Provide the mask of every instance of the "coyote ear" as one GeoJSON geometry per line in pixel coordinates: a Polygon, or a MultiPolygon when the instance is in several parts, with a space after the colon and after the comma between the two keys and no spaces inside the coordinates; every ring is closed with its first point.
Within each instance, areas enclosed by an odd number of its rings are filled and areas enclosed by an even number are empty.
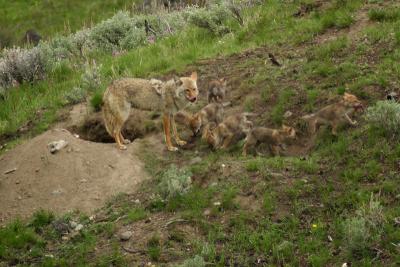
{"type": "Polygon", "coordinates": [[[191,75],[191,79],[196,81],[198,76],[197,73],[198,72],[193,72],[191,75]]]}

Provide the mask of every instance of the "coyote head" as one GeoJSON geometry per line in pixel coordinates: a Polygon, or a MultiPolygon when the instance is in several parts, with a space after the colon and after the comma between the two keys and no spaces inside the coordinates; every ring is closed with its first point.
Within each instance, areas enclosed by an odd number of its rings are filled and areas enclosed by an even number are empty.
{"type": "Polygon", "coordinates": [[[193,72],[190,77],[181,77],[177,82],[177,86],[178,84],[179,91],[184,93],[186,99],[191,102],[195,102],[197,99],[199,92],[197,86],[197,72],[193,72]]]}
{"type": "Polygon", "coordinates": [[[343,100],[346,106],[349,106],[354,108],[355,110],[360,109],[362,110],[363,109],[363,105],[362,103],[355,95],[347,93],[344,93],[343,100]]]}

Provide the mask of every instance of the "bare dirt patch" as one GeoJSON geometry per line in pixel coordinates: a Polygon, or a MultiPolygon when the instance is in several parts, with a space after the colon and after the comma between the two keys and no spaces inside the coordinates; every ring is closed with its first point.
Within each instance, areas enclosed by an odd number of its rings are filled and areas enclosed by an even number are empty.
{"type": "Polygon", "coordinates": [[[43,209],[61,213],[77,209],[84,212],[90,213],[104,205],[107,199],[120,192],[130,193],[136,189],[138,183],[149,177],[144,169],[144,165],[137,155],[140,141],[134,143],[129,146],[127,151],[121,151],[115,148],[114,144],[93,143],[77,138],[65,129],[54,129],[46,132],[2,155],[0,159],[0,222],[3,223],[15,217],[26,218],[38,209],[43,209]],[[49,152],[48,143],[59,140],[64,140],[68,142],[68,146],[53,154],[49,152]]]}

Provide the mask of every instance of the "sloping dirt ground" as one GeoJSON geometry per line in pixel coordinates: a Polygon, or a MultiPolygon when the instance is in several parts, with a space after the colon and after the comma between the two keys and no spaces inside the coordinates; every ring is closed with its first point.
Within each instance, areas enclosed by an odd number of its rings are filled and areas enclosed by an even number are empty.
{"type": "Polygon", "coordinates": [[[129,193],[135,191],[136,185],[148,177],[144,169],[144,165],[137,157],[138,144],[132,144],[127,151],[121,151],[115,148],[114,144],[95,143],[79,139],[66,130],[62,129],[53,129],[42,134],[4,154],[0,158],[0,220],[2,224],[16,217],[27,217],[40,208],[53,211],[59,214],[77,209],[84,212],[90,213],[104,205],[107,199],[120,192],[129,193]],[[51,155],[48,146],[49,142],[64,140],[68,142],[67,146],[56,153],[51,155]]]}

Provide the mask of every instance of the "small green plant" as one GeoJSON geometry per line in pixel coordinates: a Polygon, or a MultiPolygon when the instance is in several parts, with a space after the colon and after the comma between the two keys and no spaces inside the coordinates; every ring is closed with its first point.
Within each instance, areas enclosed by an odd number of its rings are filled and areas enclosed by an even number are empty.
{"type": "Polygon", "coordinates": [[[35,230],[37,232],[44,226],[45,226],[51,223],[55,218],[54,214],[52,212],[43,210],[38,210],[40,211],[35,212],[33,216],[33,219],[30,224],[35,230]]]}
{"type": "Polygon", "coordinates": [[[381,234],[385,220],[383,209],[378,200],[372,195],[367,205],[363,205],[360,209],[356,211],[356,216],[348,219],[343,223],[344,231],[345,247],[348,254],[354,257],[358,257],[364,254],[370,247],[372,243],[377,242],[381,238],[381,234]]]}
{"type": "Polygon", "coordinates": [[[96,62],[93,60],[92,64],[87,63],[85,66],[85,70],[83,74],[81,76],[81,80],[82,88],[88,91],[93,91],[98,90],[101,84],[101,79],[100,70],[101,66],[97,66],[96,62]]]}
{"type": "Polygon", "coordinates": [[[74,88],[70,90],[65,92],[64,94],[64,98],[67,103],[72,105],[80,103],[86,98],[87,94],[86,90],[85,90],[80,87],[72,87],[74,88]]]}
{"type": "Polygon", "coordinates": [[[368,108],[365,116],[366,120],[371,128],[383,133],[387,137],[396,139],[400,137],[400,104],[394,101],[379,101],[373,106],[368,108]]]}
{"type": "Polygon", "coordinates": [[[155,261],[157,261],[160,259],[161,253],[161,247],[160,238],[158,235],[154,235],[148,240],[147,245],[148,253],[151,259],[155,261]]]}
{"type": "Polygon", "coordinates": [[[271,118],[274,123],[278,125],[281,125],[283,120],[283,116],[285,112],[287,107],[289,106],[291,102],[290,101],[294,94],[293,90],[289,88],[283,90],[279,96],[277,104],[274,107],[271,112],[271,118]]]}
{"type": "Polygon", "coordinates": [[[147,212],[142,208],[133,208],[128,211],[126,221],[130,223],[132,223],[146,218],[147,216],[147,212]]]}
{"type": "Polygon", "coordinates": [[[90,104],[94,111],[100,111],[103,104],[103,97],[101,93],[100,92],[96,92],[91,98],[90,100],[90,104]]]}
{"type": "Polygon", "coordinates": [[[158,186],[161,197],[167,199],[179,195],[186,193],[190,188],[192,184],[191,177],[192,174],[186,169],[179,169],[175,166],[177,165],[173,165],[166,170],[166,171],[161,174],[160,182],[158,186]]]}
{"type": "Polygon", "coordinates": [[[395,21],[400,19],[400,9],[398,8],[382,9],[384,8],[373,8],[368,12],[368,16],[370,20],[375,21],[383,22],[384,21],[395,21]]]}
{"type": "Polygon", "coordinates": [[[203,257],[197,255],[193,258],[185,260],[182,264],[178,265],[178,267],[204,267],[206,266],[206,262],[204,261],[203,257]]]}

